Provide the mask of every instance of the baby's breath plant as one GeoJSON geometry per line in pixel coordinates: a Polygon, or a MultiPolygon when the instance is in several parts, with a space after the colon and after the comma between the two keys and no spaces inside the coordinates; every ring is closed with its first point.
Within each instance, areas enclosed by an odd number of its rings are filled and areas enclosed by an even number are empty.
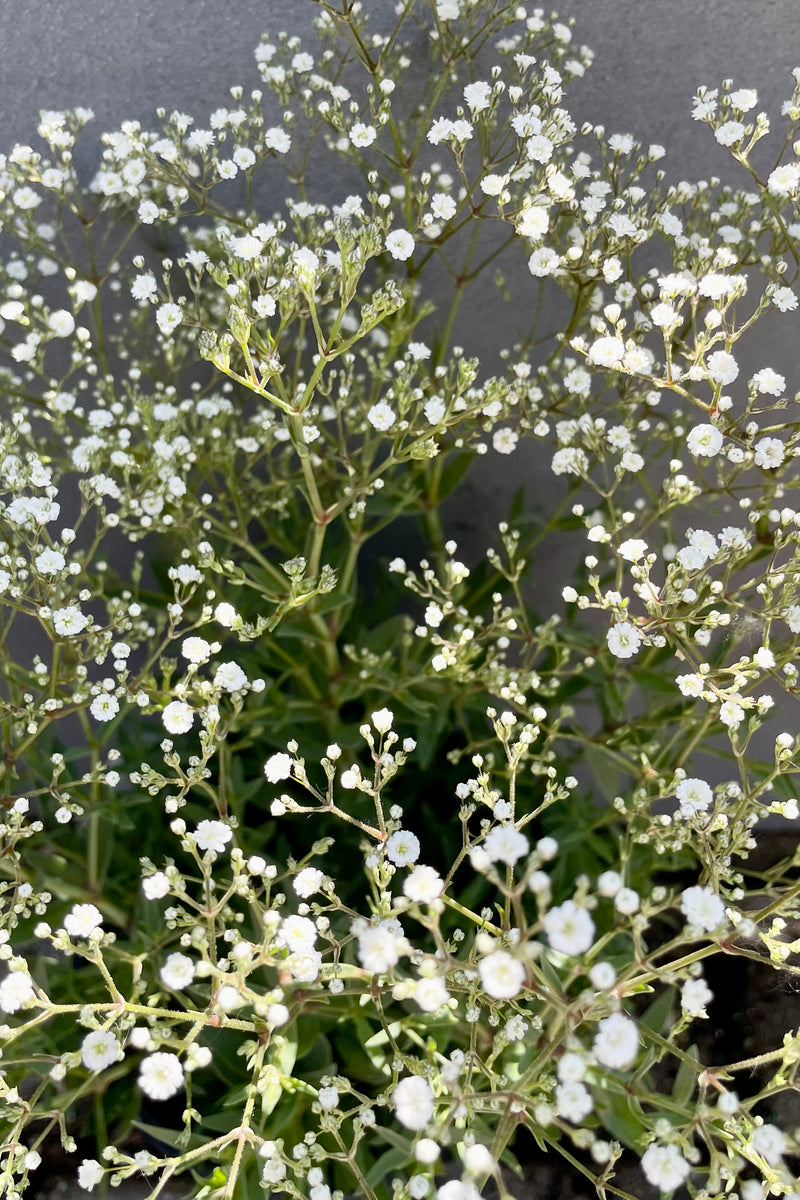
{"type": "Polygon", "coordinates": [[[263,89],[237,87],[209,114],[160,113],[155,130],[131,121],[103,136],[100,165],[83,179],[72,155],[91,111],[42,112],[36,146],[16,145],[0,162],[0,381],[0,589],[3,595],[0,1001],[0,1192],[12,1200],[33,1192],[59,1141],[85,1191],[135,1178],[154,1199],[176,1178],[198,1198],[474,1200],[491,1178],[505,1199],[536,1152],[559,1154],[603,1196],[687,1192],[703,1200],[798,1194],[793,1114],[800,1035],[788,1025],[781,1045],[721,1061],[707,1029],[727,1016],[711,985],[734,962],[777,983],[797,975],[798,857],[771,853],[770,828],[796,819],[800,510],[794,510],[800,435],[788,365],[765,361],[761,329],[797,339],[800,163],[800,69],[773,134],[751,88],[699,89],[692,114],[739,164],[744,187],[682,180],[661,163],[665,152],[571,115],[567,92],[593,60],[570,21],[501,0],[405,0],[371,14],[353,0],[318,0],[313,46],[288,33],[265,35],[254,54],[263,89]],[[474,461],[499,479],[508,455],[550,464],[548,488],[519,498],[477,563],[450,536],[474,461]],[[466,347],[464,316],[506,305],[507,344],[466,347]],[[556,563],[564,563],[555,612],[542,607],[556,563]]]}

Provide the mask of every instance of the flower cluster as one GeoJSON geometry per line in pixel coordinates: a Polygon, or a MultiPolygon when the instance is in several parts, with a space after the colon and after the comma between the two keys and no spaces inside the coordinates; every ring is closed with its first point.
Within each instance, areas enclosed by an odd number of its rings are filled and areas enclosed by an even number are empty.
{"type": "Polygon", "coordinates": [[[0,591],[3,601],[0,977],[0,1192],[19,1200],[58,1140],[68,1155],[93,1131],[97,1154],[74,1164],[81,1189],[149,1176],[154,1198],[175,1174],[203,1196],[474,1200],[492,1177],[506,1196],[518,1128],[580,1167],[603,1195],[619,1161],[663,1194],[685,1187],[707,1200],[796,1194],[797,1131],[781,1117],[780,1094],[796,1089],[797,1037],[721,1066],[701,1023],[722,1020],[713,959],[796,975],[797,888],[792,863],[770,861],[761,818],[797,821],[800,510],[793,507],[800,442],[795,363],[758,348],[758,322],[796,330],[800,252],[800,72],[782,113],[784,150],[764,167],[769,121],[751,87],[700,88],[691,112],[746,173],[744,188],[680,180],[663,166],[664,149],[580,120],[567,93],[593,62],[570,23],[525,6],[410,0],[385,25],[355,4],[317,6],[313,49],[291,34],[265,35],[254,53],[262,88],[236,88],[206,115],[159,111],[156,129],[131,120],[103,136],[100,168],[82,180],[73,150],[92,112],[41,112],[37,141],[0,156],[0,375],[7,404],[0,421],[0,591]],[[516,502],[483,559],[452,528],[512,455],[533,454],[552,486],[516,502]],[[483,303],[490,268],[502,303],[533,318],[500,353],[462,323],[465,295],[483,303]],[[178,1124],[143,1144],[125,1132],[142,1101],[172,1101],[178,1124]],[[309,164],[327,160],[340,192],[317,197],[309,164]],[[423,88],[408,73],[423,36],[434,63],[423,88]],[[559,295],[570,316],[555,335],[547,324],[559,295]]]}

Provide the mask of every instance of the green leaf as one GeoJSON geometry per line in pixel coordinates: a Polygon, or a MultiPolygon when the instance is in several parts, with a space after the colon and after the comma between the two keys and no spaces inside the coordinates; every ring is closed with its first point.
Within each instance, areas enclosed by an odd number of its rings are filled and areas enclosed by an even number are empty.
{"type": "MultiPolygon", "coordinates": [[[[689,1062],[681,1059],[672,1092],[672,1099],[682,1107],[686,1106],[694,1093],[697,1086],[698,1072],[689,1062]]],[[[699,1063],[699,1053],[696,1045],[691,1045],[686,1052],[692,1060],[699,1063]]]]}

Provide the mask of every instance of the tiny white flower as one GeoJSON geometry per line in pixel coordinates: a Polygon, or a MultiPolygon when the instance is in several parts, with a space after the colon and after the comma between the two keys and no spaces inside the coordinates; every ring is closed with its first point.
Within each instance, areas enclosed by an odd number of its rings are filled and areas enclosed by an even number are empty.
{"type": "Polygon", "coordinates": [[[64,927],[69,935],[74,938],[87,938],[94,930],[102,925],[102,915],[99,909],[93,904],[79,904],[74,906],[64,919],[64,927]]]}
{"type": "Polygon", "coordinates": [[[163,334],[168,335],[172,333],[182,322],[183,318],[183,312],[179,305],[172,303],[166,303],[158,308],[156,315],[156,320],[159,328],[163,334]]]}
{"type": "Polygon", "coordinates": [[[686,440],[689,452],[695,456],[712,457],[718,453],[723,445],[724,439],[720,429],[708,423],[703,423],[694,427],[689,433],[686,440]]]}
{"type": "Polygon", "coordinates": [[[184,1080],[184,1072],[178,1057],[174,1054],[167,1052],[156,1052],[144,1058],[141,1063],[138,1083],[143,1092],[152,1100],[161,1101],[168,1099],[181,1090],[184,1080]]]}
{"type": "Polygon", "coordinates": [[[232,829],[221,821],[205,819],[197,825],[193,838],[196,846],[202,852],[211,850],[217,853],[223,853],[226,844],[233,838],[232,829]]]}
{"type": "Polygon", "coordinates": [[[371,407],[367,414],[367,418],[370,424],[378,431],[385,432],[392,428],[396,419],[396,415],[392,408],[385,402],[379,402],[371,407]]]}
{"type": "Polygon", "coordinates": [[[440,897],[444,886],[443,881],[434,868],[424,865],[415,866],[403,882],[403,894],[414,903],[432,903],[440,897]]]}
{"type": "Polygon", "coordinates": [[[420,855],[420,844],[418,839],[413,833],[403,830],[399,830],[389,836],[384,850],[388,859],[397,866],[406,866],[414,863],[420,855]]]}
{"type": "Polygon", "coordinates": [[[386,249],[395,260],[404,261],[408,259],[413,255],[414,249],[414,239],[412,235],[404,230],[394,230],[387,235],[385,242],[386,249]]]}
{"type": "Polygon", "coordinates": [[[91,1159],[84,1159],[78,1169],[77,1176],[78,1185],[84,1190],[91,1191],[103,1178],[105,1172],[102,1166],[97,1160],[91,1159]]]}
{"type": "Polygon", "coordinates": [[[716,351],[710,355],[706,361],[706,366],[709,376],[714,382],[726,385],[733,382],[738,376],[739,368],[733,356],[725,351],[716,351]]]}
{"type": "Polygon", "coordinates": [[[359,122],[353,125],[350,131],[349,136],[351,143],[358,148],[365,148],[369,146],[376,140],[377,132],[373,126],[364,124],[359,122]]]}
{"type": "Polygon", "coordinates": [[[512,999],[521,992],[526,976],[524,965],[506,951],[498,950],[482,958],[478,965],[478,969],[483,989],[487,995],[495,999],[512,999]]]}
{"type": "Polygon", "coordinates": [[[434,1108],[434,1095],[430,1084],[422,1077],[411,1075],[401,1080],[394,1090],[392,1099],[396,1117],[400,1124],[411,1130],[420,1130],[426,1127],[432,1117],[434,1108]]]}
{"type": "Polygon", "coordinates": [[[707,811],[713,801],[713,793],[708,783],[698,778],[685,778],[679,782],[676,788],[676,796],[680,803],[681,815],[688,816],[707,811]]]}
{"type": "Polygon", "coordinates": [[[688,923],[704,932],[711,933],[720,927],[726,920],[725,906],[722,900],[710,888],[702,886],[693,886],[683,892],[681,900],[681,909],[688,923]]]}
{"type": "Polygon", "coordinates": [[[293,888],[297,895],[305,899],[320,891],[324,880],[323,872],[318,869],[313,867],[305,867],[293,879],[293,888]]]}
{"type": "Polygon", "coordinates": [[[595,933],[594,923],[588,911],[570,899],[559,906],[550,909],[544,918],[543,925],[551,948],[558,952],[573,956],[578,956],[586,952],[593,944],[595,933]]]}
{"type": "Polygon", "coordinates": [[[623,1013],[615,1013],[599,1022],[597,1034],[593,1046],[594,1055],[602,1065],[612,1069],[624,1070],[634,1063],[640,1043],[638,1030],[635,1023],[623,1013]]]}
{"type": "Polygon", "coordinates": [[[286,753],[279,752],[271,756],[264,765],[264,773],[267,779],[271,783],[277,783],[290,778],[292,770],[293,762],[292,758],[286,753]]]}
{"type": "Polygon", "coordinates": [[[75,331],[75,320],[71,313],[63,309],[52,312],[48,319],[48,326],[54,337],[68,337],[75,331]]]}
{"type": "Polygon", "coordinates": [[[528,840],[524,834],[513,825],[495,826],[489,833],[482,844],[482,848],[488,855],[492,862],[500,862],[512,867],[519,859],[524,857],[529,853],[530,847],[528,840]]]}
{"type": "Polygon", "coordinates": [[[647,1180],[662,1193],[674,1191],[684,1183],[690,1172],[690,1165],[682,1156],[677,1146],[673,1145],[660,1146],[654,1143],[647,1148],[641,1160],[642,1170],[647,1180]]]}
{"type": "Polygon", "coordinates": [[[628,622],[618,622],[609,629],[607,636],[607,645],[612,654],[619,658],[629,658],[636,654],[642,645],[642,636],[637,627],[628,622]]]}
{"type": "Polygon", "coordinates": [[[90,713],[97,720],[103,722],[111,721],[118,713],[120,709],[120,705],[118,699],[109,693],[103,692],[94,698],[90,706],[90,713]]]}
{"type": "Polygon", "coordinates": [[[160,899],[166,896],[170,890],[170,885],[168,877],[165,873],[160,871],[144,878],[142,882],[142,889],[146,898],[150,900],[160,899]]]}
{"type": "Polygon", "coordinates": [[[84,1066],[92,1072],[103,1071],[121,1058],[119,1041],[110,1030],[98,1030],[90,1033],[84,1038],[81,1049],[81,1055],[84,1066]]]}
{"type": "Polygon", "coordinates": [[[713,994],[705,980],[701,979],[690,979],[685,982],[681,991],[681,1007],[684,1014],[690,1017],[707,1018],[706,1005],[713,1001],[713,994]]]}
{"type": "Polygon", "coordinates": [[[175,700],[169,703],[162,712],[162,721],[167,732],[171,734],[179,734],[188,732],[193,727],[194,717],[191,707],[184,701],[175,700]]]}
{"type": "Polygon", "coordinates": [[[8,974],[0,984],[0,1011],[10,1014],[16,1013],[23,1007],[35,999],[33,982],[29,974],[25,971],[15,971],[8,974]]]}
{"type": "Polygon", "coordinates": [[[177,991],[189,986],[195,978],[195,965],[191,958],[179,952],[174,952],[168,956],[159,972],[162,982],[169,988],[177,991]]]}
{"type": "Polygon", "coordinates": [[[213,682],[214,686],[230,693],[242,691],[248,686],[248,677],[240,666],[233,662],[220,663],[216,669],[213,682]]]}

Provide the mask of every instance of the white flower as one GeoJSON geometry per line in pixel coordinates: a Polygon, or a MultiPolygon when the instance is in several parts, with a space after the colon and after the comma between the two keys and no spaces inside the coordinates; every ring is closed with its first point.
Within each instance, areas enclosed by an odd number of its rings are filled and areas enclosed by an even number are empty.
{"type": "Polygon", "coordinates": [[[589,978],[593,986],[597,989],[603,991],[608,990],[615,985],[617,977],[617,973],[613,965],[606,961],[600,961],[593,966],[589,972],[589,978]]]}
{"type": "Polygon", "coordinates": [[[791,289],[787,287],[777,288],[773,294],[772,301],[776,308],[781,312],[794,311],[798,305],[798,299],[791,289]]]}
{"type": "Polygon", "coordinates": [[[638,1031],[635,1023],[623,1013],[615,1013],[600,1021],[593,1046],[594,1055],[602,1065],[610,1069],[623,1070],[632,1065],[635,1060],[640,1042],[638,1031]]]}
{"type": "Polygon", "coordinates": [[[63,925],[68,934],[74,938],[87,938],[93,930],[101,926],[103,918],[99,909],[94,904],[79,904],[74,906],[64,919],[63,925]]]}
{"type": "Polygon", "coordinates": [[[486,110],[490,105],[492,90],[491,86],[488,82],[482,81],[477,81],[465,86],[463,90],[464,99],[472,114],[486,110]]]}
{"type": "Polygon", "coordinates": [[[614,898],[614,905],[616,910],[624,915],[633,915],[639,910],[641,899],[638,893],[634,889],[627,887],[621,887],[614,898]]]}
{"type": "Polygon", "coordinates": [[[98,1030],[90,1033],[84,1038],[81,1049],[81,1055],[84,1066],[92,1072],[100,1072],[119,1060],[121,1056],[119,1042],[110,1030],[98,1030]]]}
{"type": "Polygon", "coordinates": [[[480,187],[484,194],[488,196],[499,196],[507,182],[507,177],[494,173],[489,173],[480,181],[480,187]]]}
{"type": "Polygon", "coordinates": [[[797,189],[800,182],[800,164],[794,163],[788,163],[774,169],[767,178],[767,187],[770,194],[780,196],[788,195],[797,189]]]}
{"type": "Polygon", "coordinates": [[[479,1191],[471,1181],[461,1180],[449,1180],[436,1190],[436,1200],[482,1200],[479,1191]]]}
{"type": "Polygon", "coordinates": [[[414,903],[431,903],[440,897],[444,886],[443,881],[434,868],[424,865],[419,865],[412,870],[403,882],[403,894],[414,903]]]}
{"type": "Polygon", "coordinates": [[[295,251],[292,257],[295,275],[301,289],[313,290],[320,264],[317,256],[307,246],[295,251]]]}
{"type": "Polygon", "coordinates": [[[156,1052],[144,1058],[141,1063],[138,1083],[144,1093],[152,1100],[163,1101],[176,1094],[183,1087],[184,1073],[177,1055],[167,1052],[156,1052]]]}
{"type": "Polygon", "coordinates": [[[279,125],[268,129],[265,133],[264,139],[266,147],[275,151],[276,153],[283,154],[287,153],[291,147],[291,135],[279,125]]]}
{"type": "Polygon", "coordinates": [[[324,878],[322,871],[313,867],[306,867],[301,870],[293,880],[293,888],[296,894],[302,898],[307,898],[321,890],[324,878]]]}
{"type": "Polygon", "coordinates": [[[372,125],[368,125],[359,122],[353,125],[350,131],[349,136],[351,143],[356,147],[361,148],[365,148],[369,146],[376,140],[377,134],[375,129],[372,125]]]}
{"type": "Polygon", "coordinates": [[[391,730],[394,718],[394,714],[387,708],[383,708],[371,714],[370,719],[375,729],[379,734],[384,735],[391,730]]]}
{"type": "Polygon", "coordinates": [[[395,424],[396,416],[392,408],[386,402],[379,402],[371,407],[367,414],[367,418],[370,424],[377,430],[382,432],[387,431],[395,424]]]}
{"type": "Polygon", "coordinates": [[[48,326],[54,337],[68,337],[75,331],[75,320],[70,312],[62,309],[52,312],[48,319],[48,326]]]}
{"type": "Polygon", "coordinates": [[[197,636],[191,636],[184,639],[181,646],[181,654],[190,662],[198,665],[206,662],[210,658],[212,651],[209,642],[204,638],[197,636]]]}
{"type": "Polygon", "coordinates": [[[269,758],[264,766],[264,773],[267,779],[271,783],[276,783],[290,778],[293,764],[292,758],[286,753],[279,752],[273,755],[269,758]]]}
{"type": "Polygon", "coordinates": [[[26,971],[15,971],[8,974],[0,984],[0,1011],[10,1014],[15,1013],[35,998],[32,979],[26,971]]]}
{"type": "Polygon", "coordinates": [[[706,363],[706,368],[711,379],[715,382],[725,385],[731,383],[738,377],[739,367],[732,355],[724,351],[717,351],[708,356],[706,363]]]}
{"type": "Polygon", "coordinates": [[[729,98],[732,106],[742,112],[746,112],[755,107],[758,101],[758,97],[757,92],[753,89],[740,89],[731,92],[729,98]]]}
{"type": "Polygon", "coordinates": [[[692,428],[687,436],[686,442],[690,453],[696,456],[711,457],[717,454],[722,447],[724,440],[722,433],[718,428],[708,423],[702,423],[692,428]]]}
{"type": "Polygon", "coordinates": [[[504,427],[494,430],[492,437],[492,444],[495,452],[506,455],[513,453],[517,446],[519,439],[517,432],[509,427],[504,427]]]}
{"type": "Polygon", "coordinates": [[[435,193],[431,198],[431,213],[437,220],[446,221],[450,220],[455,214],[457,210],[457,203],[451,196],[445,193],[435,193]]]}
{"type": "Polygon", "coordinates": [[[60,551],[53,549],[46,549],[39,553],[35,559],[35,564],[36,568],[41,574],[54,575],[63,569],[65,565],[65,557],[60,551]]]}
{"type": "Polygon", "coordinates": [[[389,837],[386,843],[385,850],[386,856],[397,866],[406,866],[414,863],[420,855],[420,844],[418,839],[413,833],[399,829],[389,837]]]}
{"type": "Polygon", "coordinates": [[[177,991],[189,986],[195,978],[195,965],[191,958],[179,952],[174,952],[168,956],[159,972],[162,982],[169,988],[177,991]]]}
{"type": "Polygon", "coordinates": [[[339,1090],[334,1086],[327,1086],[319,1089],[317,1096],[318,1101],[323,1110],[329,1111],[333,1110],[337,1107],[339,1100],[339,1090]]]}
{"type": "Polygon", "coordinates": [[[449,1000],[450,996],[443,979],[438,976],[430,978],[423,978],[417,981],[414,992],[414,999],[420,1008],[427,1012],[436,1012],[449,1000]]]}
{"type": "Polygon", "coordinates": [[[187,733],[192,727],[194,719],[191,707],[184,701],[176,700],[169,703],[162,712],[162,721],[168,733],[173,734],[187,733]]]}
{"type": "Polygon", "coordinates": [[[170,884],[167,875],[160,871],[144,878],[142,882],[142,889],[145,895],[148,900],[154,900],[162,898],[168,894],[170,890],[170,884]]]}
{"type": "Polygon", "coordinates": [[[693,886],[683,892],[681,900],[681,909],[689,924],[704,932],[713,932],[726,921],[725,904],[710,888],[702,886],[693,886]]]}
{"type": "Polygon", "coordinates": [[[289,1020],[291,1015],[287,1006],[279,1003],[274,1003],[267,1008],[266,1018],[268,1025],[272,1028],[276,1028],[286,1024],[289,1020]]]}
{"type": "Polygon", "coordinates": [[[765,437],[756,442],[754,460],[755,465],[765,469],[774,469],[781,465],[784,460],[785,454],[784,446],[779,438],[765,437]]]}
{"type": "Polygon", "coordinates": [[[304,952],[313,951],[317,935],[316,925],[309,918],[297,915],[291,915],[284,920],[276,937],[276,945],[285,947],[292,952],[304,952]]]}
{"type": "Polygon", "coordinates": [[[78,1185],[83,1189],[90,1192],[102,1179],[104,1174],[104,1169],[98,1161],[93,1159],[84,1159],[78,1169],[77,1176],[78,1185]]]}
{"type": "Polygon", "coordinates": [[[713,801],[713,793],[708,783],[700,778],[687,778],[680,781],[676,788],[676,796],[680,802],[681,815],[690,816],[707,810],[713,801]]]}
{"type": "Polygon", "coordinates": [[[600,338],[591,345],[588,352],[588,358],[595,365],[611,368],[618,367],[621,363],[625,353],[625,344],[619,337],[611,336],[606,336],[600,338]]]}
{"type": "Polygon", "coordinates": [[[619,547],[618,552],[623,559],[632,562],[637,562],[644,557],[648,549],[647,543],[642,539],[635,538],[624,541],[619,547]]]}
{"type": "Polygon", "coordinates": [[[760,369],[751,379],[750,384],[759,394],[767,394],[780,397],[786,389],[786,378],[768,367],[760,369]]]}
{"type": "Polygon", "coordinates": [[[713,995],[705,980],[701,979],[690,979],[685,982],[681,991],[681,1006],[684,1014],[690,1017],[707,1018],[706,1005],[713,1001],[713,995]]]}
{"type": "Polygon", "coordinates": [[[418,1076],[408,1076],[399,1082],[394,1091],[392,1100],[397,1120],[405,1127],[414,1131],[424,1129],[433,1115],[434,1105],[434,1095],[430,1084],[424,1079],[418,1076]]]}
{"type": "Polygon", "coordinates": [[[389,970],[398,963],[400,956],[399,938],[394,929],[385,924],[365,927],[358,935],[358,956],[361,966],[366,970],[373,973],[382,973],[389,970]]]}
{"type": "Polygon", "coordinates": [[[647,1180],[662,1192],[673,1192],[683,1184],[690,1172],[689,1163],[685,1160],[676,1146],[672,1145],[660,1146],[652,1143],[642,1156],[641,1163],[642,1170],[647,1180]]]}
{"type": "Polygon", "coordinates": [[[739,724],[743,721],[745,714],[744,708],[733,699],[729,699],[721,703],[719,713],[720,721],[729,728],[737,728],[739,724]]]}
{"type": "Polygon", "coordinates": [[[205,819],[197,825],[193,838],[195,844],[201,852],[211,850],[217,853],[223,852],[227,842],[231,840],[233,835],[231,829],[221,821],[205,819]]]}
{"type": "Polygon", "coordinates": [[[595,932],[594,923],[588,911],[571,900],[567,900],[561,905],[550,909],[542,922],[551,948],[555,951],[573,956],[577,956],[586,952],[593,944],[595,932]]]}
{"type": "Polygon", "coordinates": [[[788,607],[783,618],[791,632],[796,634],[800,632],[800,605],[795,604],[788,607]]]}
{"type": "Polygon", "coordinates": [[[535,242],[541,239],[549,229],[549,210],[544,206],[531,204],[524,208],[517,217],[515,224],[516,230],[519,235],[535,242]]]}
{"type": "Polygon", "coordinates": [[[751,1143],[755,1151],[760,1155],[772,1166],[778,1166],[781,1158],[788,1148],[788,1141],[782,1130],[776,1126],[769,1124],[758,1126],[753,1130],[751,1137],[751,1143]]]}
{"type": "Polygon", "coordinates": [[[53,625],[56,633],[63,636],[72,636],[81,632],[89,625],[89,618],[82,613],[78,607],[74,605],[54,610],[52,614],[53,625]]]}
{"type": "Polygon", "coordinates": [[[542,247],[533,251],[528,260],[528,269],[535,278],[544,278],[554,274],[558,270],[560,262],[559,255],[552,249],[548,247],[542,247]]]}
{"type": "Polygon", "coordinates": [[[575,1124],[579,1124],[593,1110],[593,1101],[591,1095],[585,1085],[578,1081],[565,1081],[558,1084],[555,1091],[556,1109],[559,1116],[575,1124]]]}
{"type": "Polygon", "coordinates": [[[504,824],[493,828],[484,840],[482,846],[492,862],[501,862],[512,867],[518,860],[528,854],[530,848],[528,838],[512,824],[504,824]]]}
{"type": "Polygon", "coordinates": [[[744,137],[745,132],[745,128],[744,124],[738,121],[727,121],[718,127],[715,131],[715,138],[719,144],[728,147],[734,145],[744,137]]]}
{"type": "Polygon", "coordinates": [[[172,333],[181,323],[183,319],[183,315],[182,310],[179,305],[172,303],[166,303],[158,308],[156,315],[156,320],[159,328],[163,334],[168,335],[172,333]]]}
{"type": "Polygon", "coordinates": [[[511,999],[517,996],[522,989],[526,975],[524,965],[506,951],[498,950],[482,958],[478,965],[478,969],[483,989],[487,995],[495,999],[511,999]]]}
{"type": "Polygon", "coordinates": [[[394,230],[387,235],[385,242],[385,248],[395,260],[404,261],[410,258],[414,251],[414,239],[412,235],[404,230],[394,230]]]}
{"type": "Polygon", "coordinates": [[[233,662],[220,663],[216,670],[213,681],[215,687],[220,688],[230,693],[241,691],[247,687],[248,681],[247,676],[240,666],[233,662]]]}
{"type": "Polygon", "coordinates": [[[104,692],[94,698],[90,706],[90,712],[95,719],[102,722],[106,722],[110,721],[118,714],[120,707],[119,702],[115,696],[104,692]]]}
{"type": "Polygon", "coordinates": [[[619,658],[628,658],[637,653],[641,646],[643,640],[640,632],[634,625],[628,622],[619,622],[611,626],[607,634],[607,641],[608,647],[612,654],[619,658]]]}

